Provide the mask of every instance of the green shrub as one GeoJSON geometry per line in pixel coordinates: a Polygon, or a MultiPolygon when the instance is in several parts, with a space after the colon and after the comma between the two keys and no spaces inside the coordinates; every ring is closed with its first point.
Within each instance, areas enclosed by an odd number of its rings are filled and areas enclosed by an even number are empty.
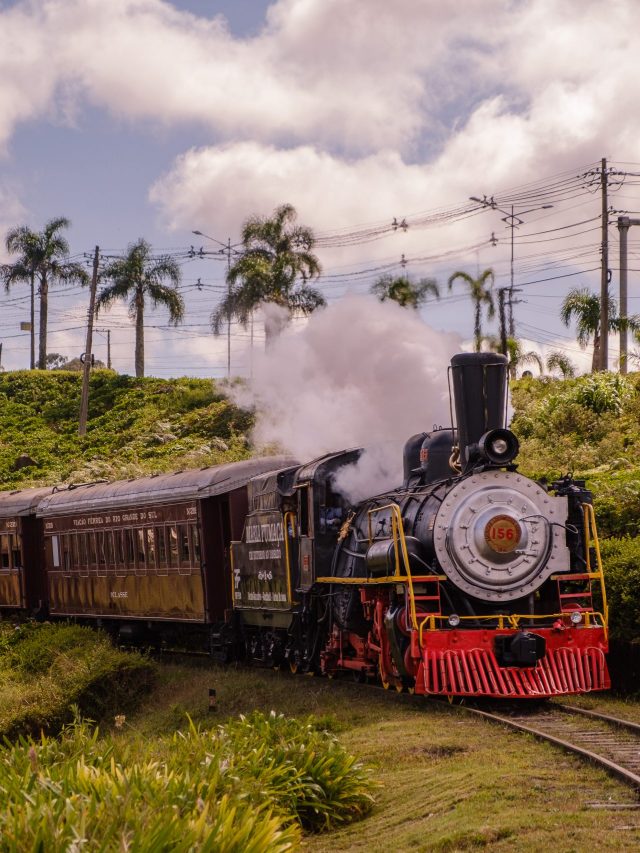
{"type": "Polygon", "coordinates": [[[75,625],[30,623],[17,629],[5,628],[0,634],[0,734],[13,736],[22,732],[55,731],[69,719],[69,706],[74,702],[85,713],[99,719],[121,708],[131,707],[152,684],[155,670],[152,663],[138,654],[126,653],[114,647],[106,636],[91,629],[75,625]]]}
{"type": "Polygon", "coordinates": [[[268,717],[256,713],[208,733],[191,725],[187,731],[149,742],[112,735],[104,737],[78,719],[64,730],[61,739],[22,740],[0,752],[0,786],[3,807],[0,811],[0,834],[3,850],[69,850],[210,851],[252,853],[288,851],[299,843],[301,825],[320,829],[358,818],[371,807],[371,782],[361,767],[329,736],[316,731],[311,725],[272,714],[268,717]]]}
{"type": "Polygon", "coordinates": [[[119,375],[106,369],[91,372],[87,434],[81,438],[77,435],[81,377],[79,373],[62,371],[20,371],[0,373],[0,489],[93,480],[103,478],[113,479],[214,464],[246,458],[249,454],[245,436],[253,425],[253,415],[237,407],[222,395],[211,380],[187,378],[164,380],[151,377],[137,378],[119,375]],[[35,461],[35,466],[14,470],[16,459],[25,452],[35,461]]]}
{"type": "Polygon", "coordinates": [[[609,621],[611,637],[615,639],[631,641],[640,639],[640,538],[627,537],[620,539],[611,539],[601,542],[601,548],[609,608],[609,621]]]}
{"type": "Polygon", "coordinates": [[[268,718],[258,711],[229,724],[220,733],[232,744],[239,758],[236,766],[241,776],[251,780],[257,795],[262,790],[297,820],[304,829],[316,831],[335,827],[361,817],[369,811],[372,805],[368,774],[355,758],[347,754],[335,737],[324,731],[317,730],[311,722],[304,723],[272,713],[268,718]]]}

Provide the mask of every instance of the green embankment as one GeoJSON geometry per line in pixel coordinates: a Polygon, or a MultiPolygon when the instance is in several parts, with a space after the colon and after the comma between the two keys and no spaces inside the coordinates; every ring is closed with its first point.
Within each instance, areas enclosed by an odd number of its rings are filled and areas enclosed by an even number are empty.
{"type": "Polygon", "coordinates": [[[513,420],[511,426],[520,438],[519,469],[531,477],[544,477],[550,481],[568,471],[585,480],[593,493],[609,596],[611,636],[616,639],[633,640],[640,638],[640,454],[640,374],[635,373],[625,377],[609,372],[564,381],[552,379],[522,379],[512,385],[513,420]]]}
{"type": "Polygon", "coordinates": [[[115,649],[106,637],[93,630],[73,625],[28,624],[17,628],[5,624],[0,630],[0,844],[2,851],[44,850],[147,851],[225,851],[239,853],[280,853],[298,846],[302,834],[336,829],[364,816],[372,809],[375,785],[370,772],[329,733],[321,720],[292,718],[249,708],[247,717],[230,716],[222,726],[212,715],[181,713],[174,726],[154,727],[146,734],[127,723],[127,715],[150,693],[150,703],[140,716],[143,728],[150,714],[166,713],[166,698],[152,688],[162,669],[140,655],[115,649]],[[82,717],[87,715],[106,724],[102,733],[82,717]]]}
{"type": "Polygon", "coordinates": [[[211,380],[185,378],[166,380],[122,376],[108,370],[95,370],[91,377],[88,427],[86,437],[77,436],[82,376],[76,372],[54,371],[19,371],[0,374],[0,483],[2,488],[133,477],[149,473],[210,465],[245,458],[250,455],[246,435],[252,424],[252,415],[229,402],[211,380]],[[18,457],[26,455],[36,464],[18,468],[18,457]]]}

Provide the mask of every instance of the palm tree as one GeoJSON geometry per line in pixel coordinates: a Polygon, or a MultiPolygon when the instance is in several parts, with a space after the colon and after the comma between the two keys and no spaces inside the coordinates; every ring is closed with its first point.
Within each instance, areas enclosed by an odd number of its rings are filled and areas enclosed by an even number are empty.
{"type": "Polygon", "coordinates": [[[29,281],[31,289],[31,365],[33,369],[35,358],[34,332],[35,318],[35,280],[38,279],[39,309],[39,328],[38,369],[46,369],[46,356],[48,313],[48,299],[49,285],[55,282],[88,284],[89,276],[82,266],[68,261],[69,243],[60,231],[70,226],[69,220],[63,217],[48,221],[42,232],[36,232],[25,226],[16,227],[8,232],[5,243],[8,253],[20,255],[14,264],[3,266],[0,274],[7,291],[15,283],[29,281]]]}
{"type": "MultiPolygon", "coordinates": [[[[506,341],[509,366],[514,377],[517,368],[528,364],[535,364],[538,368],[540,375],[542,375],[544,370],[543,360],[539,354],[532,350],[523,353],[521,342],[515,338],[508,337],[506,341]]],[[[486,335],[481,339],[488,346],[489,351],[498,353],[502,352],[501,347],[501,338],[495,335],[486,335]]]]}
{"type": "MultiPolygon", "coordinates": [[[[567,295],[562,303],[560,316],[565,326],[569,326],[571,319],[575,316],[577,323],[577,339],[580,346],[584,349],[593,337],[594,347],[593,351],[591,372],[595,372],[599,365],[601,340],[600,317],[600,297],[586,289],[572,289],[567,295]]],[[[609,318],[608,331],[618,332],[625,327],[634,332],[640,329],[640,319],[635,315],[622,320],[617,313],[617,305],[614,299],[608,294],[608,314],[609,318]]]]}
{"type": "Polygon", "coordinates": [[[108,308],[117,299],[129,299],[129,315],[135,322],[135,365],[136,377],[144,377],[144,313],[146,305],[146,298],[150,299],[152,307],[165,306],[169,311],[169,322],[174,325],[178,325],[184,317],[184,301],[177,288],[181,280],[180,266],[169,256],[152,257],[150,244],[142,238],[128,247],[126,256],[116,260],[106,267],[102,274],[102,278],[109,279],[113,282],[101,291],[96,302],[96,315],[101,308],[108,308]]]}
{"type": "Polygon", "coordinates": [[[475,278],[463,271],[454,272],[449,278],[448,283],[449,291],[458,278],[469,286],[471,300],[474,305],[474,332],[475,350],[479,352],[482,344],[481,311],[483,302],[487,307],[487,319],[492,319],[495,314],[495,307],[492,288],[494,281],[494,273],[492,269],[486,269],[475,278]]]}
{"type": "Polygon", "coordinates": [[[408,307],[416,310],[427,301],[430,294],[439,299],[439,288],[435,280],[431,278],[424,278],[415,283],[406,276],[394,277],[390,275],[383,275],[371,286],[371,292],[382,302],[389,300],[394,301],[402,307],[408,307]]]}
{"type": "MultiPolygon", "coordinates": [[[[285,204],[277,208],[271,218],[252,217],[244,224],[242,234],[242,252],[227,274],[229,293],[211,314],[211,326],[215,335],[219,335],[224,324],[234,318],[245,328],[256,308],[262,303],[274,304],[286,309],[288,319],[294,312],[307,315],[326,303],[324,297],[306,282],[320,275],[321,269],[319,261],[312,251],[315,244],[315,237],[309,228],[295,224],[296,212],[293,206],[285,204]]],[[[264,323],[267,346],[278,330],[269,323],[264,323]]]]}
{"type": "Polygon", "coordinates": [[[571,378],[575,376],[576,370],[575,366],[566,355],[559,351],[554,351],[548,354],[546,362],[546,366],[549,371],[559,370],[563,379],[571,378]]]}

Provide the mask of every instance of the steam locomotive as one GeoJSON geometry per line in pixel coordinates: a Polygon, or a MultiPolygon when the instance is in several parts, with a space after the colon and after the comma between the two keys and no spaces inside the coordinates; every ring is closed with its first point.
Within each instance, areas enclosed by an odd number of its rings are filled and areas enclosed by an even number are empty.
{"type": "Polygon", "coordinates": [[[333,676],[346,672],[361,680],[379,679],[385,687],[436,695],[538,698],[607,689],[607,605],[591,496],[583,482],[565,477],[547,487],[517,473],[517,437],[506,428],[507,366],[505,357],[491,353],[456,354],[449,368],[457,426],[411,436],[404,448],[404,481],[398,489],[353,504],[338,490],[339,474],[359,461],[361,449],[333,453],[303,465],[287,457],[273,457],[130,481],[0,494],[0,612],[27,611],[40,617],[76,619],[99,626],[128,641],[176,643],[186,636],[199,638],[218,660],[241,659],[333,676]]]}

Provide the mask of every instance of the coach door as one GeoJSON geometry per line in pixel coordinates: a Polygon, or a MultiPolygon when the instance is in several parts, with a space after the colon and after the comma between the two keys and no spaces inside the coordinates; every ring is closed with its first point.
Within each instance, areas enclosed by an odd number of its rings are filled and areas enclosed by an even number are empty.
{"type": "Polygon", "coordinates": [[[309,485],[298,488],[298,501],[299,549],[298,547],[300,588],[306,590],[312,586],[314,578],[314,572],[313,557],[314,553],[313,526],[313,517],[311,509],[310,492],[309,485]]]}

